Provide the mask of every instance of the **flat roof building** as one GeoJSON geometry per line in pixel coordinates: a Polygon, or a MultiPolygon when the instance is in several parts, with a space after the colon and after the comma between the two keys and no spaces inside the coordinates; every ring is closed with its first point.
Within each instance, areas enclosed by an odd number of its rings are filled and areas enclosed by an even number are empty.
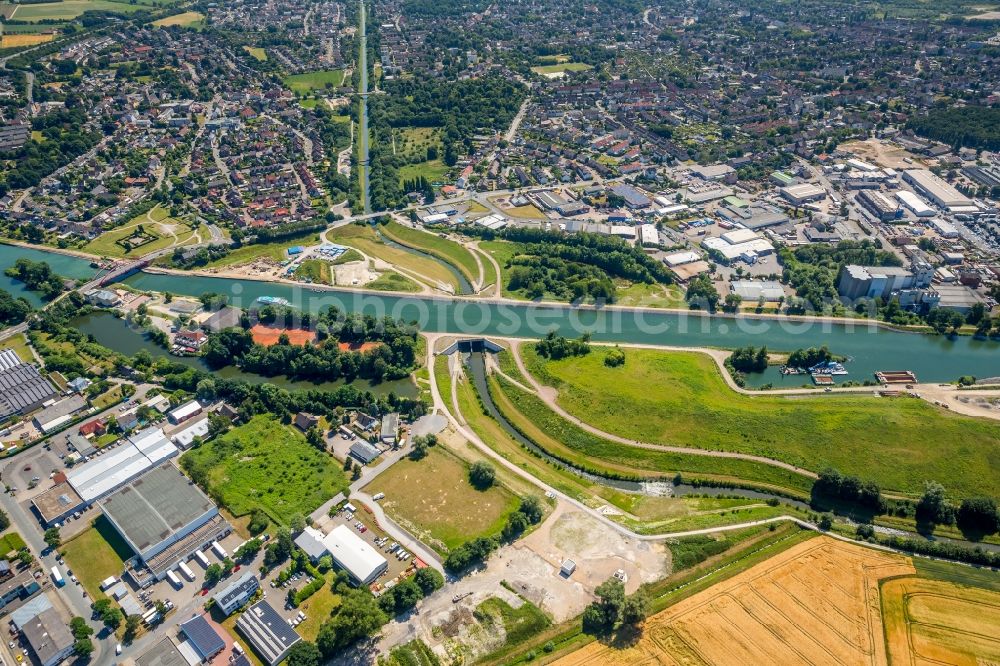
{"type": "Polygon", "coordinates": [[[72,421],[73,415],[85,408],[87,404],[86,399],[79,395],[73,395],[53,404],[37,413],[32,419],[42,432],[47,433],[54,431],[72,421]]]}
{"type": "Polygon", "coordinates": [[[644,209],[650,207],[652,203],[648,197],[633,187],[628,185],[619,185],[610,189],[613,193],[623,198],[626,206],[631,209],[644,209]]]}
{"type": "Polygon", "coordinates": [[[915,193],[904,190],[901,190],[895,193],[895,195],[902,205],[918,217],[933,217],[935,214],[935,210],[928,206],[926,202],[915,193]]]}
{"type": "Polygon", "coordinates": [[[180,630],[202,661],[208,661],[225,649],[226,644],[209,622],[201,614],[179,625],[180,630]]]}
{"type": "Polygon", "coordinates": [[[82,506],[84,502],[69,483],[63,482],[56,485],[52,488],[34,497],[30,502],[46,527],[63,520],[82,506]]]}
{"type": "Polygon", "coordinates": [[[236,627],[259,656],[270,666],[278,664],[285,658],[292,647],[302,639],[267,601],[261,601],[249,608],[236,620],[236,627]]]}
{"type": "Polygon", "coordinates": [[[171,436],[171,440],[180,450],[185,450],[192,445],[196,437],[204,438],[208,435],[210,428],[210,420],[206,417],[196,420],[192,420],[181,429],[175,432],[171,436]]]}
{"type": "Polygon", "coordinates": [[[377,458],[381,453],[378,448],[369,443],[362,440],[358,440],[353,443],[350,448],[350,454],[359,460],[364,464],[368,464],[377,458]]]}
{"type": "Polygon", "coordinates": [[[395,444],[399,427],[399,414],[394,412],[388,414],[383,417],[381,424],[380,438],[383,443],[390,444],[395,444]]]}
{"type": "Polygon", "coordinates": [[[218,508],[197,486],[172,465],[164,464],[126,485],[101,503],[101,507],[106,517],[138,556],[145,562],[208,522],[218,514],[218,508]]]}
{"type": "Polygon", "coordinates": [[[136,659],[135,660],[136,666],[189,666],[188,662],[169,638],[165,637],[136,659]]]}
{"type": "Polygon", "coordinates": [[[973,207],[973,201],[961,194],[958,190],[930,171],[925,169],[911,169],[903,172],[903,180],[915,188],[918,193],[926,197],[939,206],[948,209],[973,207]]]}
{"type": "Polygon", "coordinates": [[[38,662],[42,666],[55,666],[71,655],[73,652],[75,640],[67,625],[54,608],[49,608],[36,616],[21,627],[21,635],[38,662]]]}
{"type": "Polygon", "coordinates": [[[800,205],[810,202],[823,200],[826,196],[826,191],[822,188],[810,183],[801,183],[780,188],[780,192],[783,197],[795,205],[800,205]]]}
{"type": "Polygon", "coordinates": [[[179,424],[201,413],[202,407],[197,400],[192,400],[168,412],[168,420],[174,424],[179,424]]]}
{"type": "Polygon", "coordinates": [[[218,607],[226,616],[230,615],[248,601],[260,587],[259,581],[253,573],[248,572],[214,595],[213,599],[218,607]]]}
{"type": "Polygon", "coordinates": [[[744,302],[759,302],[762,297],[765,302],[778,302],[786,296],[780,283],[775,281],[762,281],[742,280],[730,282],[730,292],[739,295],[744,302]]]}
{"type": "Polygon", "coordinates": [[[142,431],[106,454],[76,467],[66,474],[68,482],[85,503],[89,504],[103,497],[178,453],[177,448],[167,441],[159,427],[142,431]]]}

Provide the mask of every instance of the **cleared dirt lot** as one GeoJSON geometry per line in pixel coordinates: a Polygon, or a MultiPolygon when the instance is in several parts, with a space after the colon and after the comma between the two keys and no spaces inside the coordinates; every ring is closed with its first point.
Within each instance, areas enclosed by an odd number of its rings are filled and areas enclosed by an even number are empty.
{"type": "Polygon", "coordinates": [[[1000,664],[1000,593],[957,585],[952,583],[914,578],[903,578],[883,583],[882,592],[886,638],[891,663],[920,665],[941,664],[1000,664]]]}
{"type": "Polygon", "coordinates": [[[887,663],[879,599],[879,580],[914,573],[910,559],[820,537],[802,543],[726,581],[693,596],[647,620],[642,638],[631,648],[618,649],[596,642],[556,662],[562,666],[647,663],[684,665],[707,664],[810,664],[851,665],[887,663]]]}

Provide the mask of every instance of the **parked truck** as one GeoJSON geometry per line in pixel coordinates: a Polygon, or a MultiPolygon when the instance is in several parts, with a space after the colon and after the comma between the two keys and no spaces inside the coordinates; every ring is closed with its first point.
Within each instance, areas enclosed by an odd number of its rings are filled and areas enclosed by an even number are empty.
{"type": "Polygon", "coordinates": [[[66,585],[64,578],[56,565],[51,568],[51,574],[54,584],[58,587],[62,587],[66,585]]]}

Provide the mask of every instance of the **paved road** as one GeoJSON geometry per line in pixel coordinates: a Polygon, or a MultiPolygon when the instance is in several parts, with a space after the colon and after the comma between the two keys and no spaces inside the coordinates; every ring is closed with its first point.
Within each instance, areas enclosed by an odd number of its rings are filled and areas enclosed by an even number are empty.
{"type": "MultiPolygon", "coordinates": [[[[90,664],[97,666],[107,666],[113,663],[116,640],[111,636],[107,636],[103,626],[91,620],[90,602],[83,597],[83,590],[81,586],[72,584],[68,580],[66,585],[57,594],[69,607],[74,614],[84,618],[96,632],[92,638],[95,648],[90,664]]],[[[12,524],[25,540],[34,553],[38,555],[43,571],[47,572],[56,565],[55,554],[41,555],[48,547],[43,541],[38,521],[24,510],[14,497],[7,493],[0,493],[0,506],[8,515],[12,524]]],[[[16,457],[0,468],[0,477],[2,479],[7,466],[12,462],[18,462],[16,457]]],[[[65,566],[59,568],[65,572],[65,566]]]]}
{"type": "Polygon", "coordinates": [[[360,82],[359,92],[361,109],[359,135],[361,144],[359,174],[365,214],[371,213],[369,155],[369,139],[367,97],[368,89],[367,54],[366,21],[366,11],[364,0],[359,0],[360,10],[359,26],[360,38],[359,60],[360,82]]]}

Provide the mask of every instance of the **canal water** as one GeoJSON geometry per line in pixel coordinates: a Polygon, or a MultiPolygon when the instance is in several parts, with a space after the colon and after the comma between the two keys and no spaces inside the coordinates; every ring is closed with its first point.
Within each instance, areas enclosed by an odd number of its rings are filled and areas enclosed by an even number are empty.
{"type": "MultiPolygon", "coordinates": [[[[553,330],[572,338],[588,332],[595,341],[690,347],[732,348],[749,345],[766,345],[771,351],[790,351],[805,347],[827,345],[835,354],[852,357],[846,379],[861,381],[871,378],[876,370],[912,370],[921,382],[951,381],[962,375],[1000,376],[1000,341],[899,332],[863,322],[836,322],[747,316],[736,318],[688,313],[530,303],[509,303],[478,299],[392,295],[370,292],[319,288],[242,279],[166,274],[138,273],[125,281],[134,288],[198,297],[207,291],[227,295],[232,306],[249,307],[259,296],[283,297],[299,308],[313,313],[332,305],[344,311],[391,317],[417,323],[421,331],[462,334],[538,338],[553,330]]],[[[50,262],[59,273],[73,278],[92,275],[88,260],[10,246],[0,246],[0,269],[12,265],[19,255],[50,262]]],[[[789,386],[788,380],[776,380],[773,384],[789,386]]],[[[797,387],[805,379],[790,378],[797,387]]],[[[15,283],[12,292],[25,292],[15,283]]],[[[772,381],[766,375],[755,381],[772,381]]]]}

